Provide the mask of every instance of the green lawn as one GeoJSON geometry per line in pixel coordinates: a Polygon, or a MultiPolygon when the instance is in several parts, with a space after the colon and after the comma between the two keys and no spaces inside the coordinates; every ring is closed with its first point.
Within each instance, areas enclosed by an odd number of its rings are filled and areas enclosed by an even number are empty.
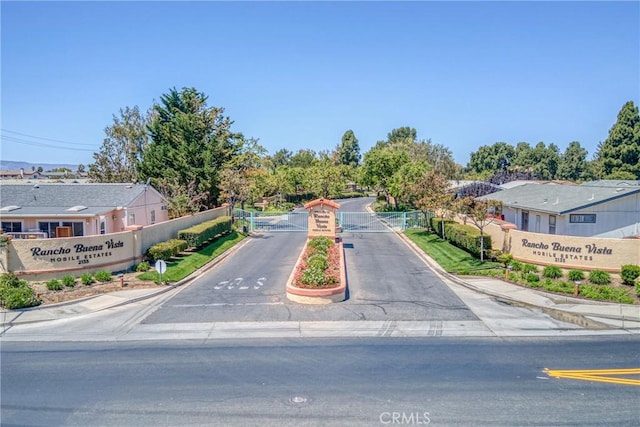
{"type": "MultiPolygon", "coordinates": [[[[214,241],[196,252],[182,254],[178,257],[167,261],[167,270],[162,276],[163,282],[176,282],[188,276],[238,243],[247,237],[234,231],[214,241]]],[[[155,271],[148,271],[137,277],[142,280],[159,281],[159,274],[155,271]]]]}
{"type": "Polygon", "coordinates": [[[500,263],[492,262],[485,262],[483,263],[472,255],[442,239],[435,234],[421,229],[409,229],[403,233],[440,265],[446,272],[462,274],[476,270],[498,269],[502,270],[504,268],[500,263]]]}

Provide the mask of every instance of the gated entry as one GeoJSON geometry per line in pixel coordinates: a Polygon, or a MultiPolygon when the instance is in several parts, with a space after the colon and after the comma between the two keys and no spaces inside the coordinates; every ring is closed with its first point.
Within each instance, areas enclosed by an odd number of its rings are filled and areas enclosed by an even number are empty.
{"type": "MultiPolygon", "coordinates": [[[[417,227],[427,227],[423,213],[418,211],[410,212],[389,212],[381,213],[359,212],[343,212],[339,210],[336,216],[341,232],[395,232],[417,227]]],[[[263,232],[293,232],[298,231],[307,232],[308,226],[308,212],[304,210],[285,212],[252,212],[235,209],[234,216],[237,226],[246,226],[248,231],[263,232]]]]}
{"type": "Polygon", "coordinates": [[[246,227],[249,231],[264,232],[292,232],[299,231],[306,232],[308,227],[308,213],[304,211],[276,212],[251,212],[234,209],[234,218],[237,224],[246,227]]]}

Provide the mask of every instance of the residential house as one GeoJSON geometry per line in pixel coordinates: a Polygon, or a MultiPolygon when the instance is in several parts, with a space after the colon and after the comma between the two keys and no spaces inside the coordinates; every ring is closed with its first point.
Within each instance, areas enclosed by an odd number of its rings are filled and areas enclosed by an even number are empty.
{"type": "Polygon", "coordinates": [[[519,230],[539,233],[589,237],[622,238],[640,236],[640,181],[601,180],[575,185],[552,183],[529,183],[502,190],[479,198],[502,201],[504,220],[516,225],[519,230]]]}
{"type": "Polygon", "coordinates": [[[123,231],[132,226],[144,226],[168,220],[168,202],[160,193],[149,185],[120,183],[106,184],[48,183],[41,182],[24,184],[6,183],[0,182],[0,218],[2,231],[17,238],[45,238],[87,236],[97,235],[123,231]]]}

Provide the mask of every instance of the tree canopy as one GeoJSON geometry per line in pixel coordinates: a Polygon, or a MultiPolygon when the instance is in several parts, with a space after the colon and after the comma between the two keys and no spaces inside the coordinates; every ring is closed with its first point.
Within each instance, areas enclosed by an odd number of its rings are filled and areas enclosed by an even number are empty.
{"type": "Polygon", "coordinates": [[[640,179],[640,117],[638,107],[634,105],[633,101],[627,101],[618,114],[616,123],[611,128],[607,139],[600,146],[596,157],[599,163],[601,177],[607,179],[640,179]]]}
{"type": "Polygon", "coordinates": [[[127,107],[119,109],[119,116],[113,115],[113,124],[104,128],[105,137],[99,151],[93,154],[94,162],[89,165],[88,177],[93,181],[103,183],[126,182],[138,182],[137,166],[148,143],[148,132],[147,127],[152,112],[142,115],[137,105],[132,108],[127,107]]]}
{"type": "Polygon", "coordinates": [[[150,134],[150,141],[142,157],[139,170],[142,179],[151,178],[153,185],[165,194],[169,195],[177,193],[181,194],[188,211],[196,211],[214,206],[218,202],[220,171],[223,165],[237,155],[241,145],[242,135],[231,132],[232,121],[223,115],[225,109],[207,106],[207,96],[193,88],[185,88],[179,91],[174,88],[160,98],[160,103],[153,105],[154,115],[148,127],[150,134]]]}

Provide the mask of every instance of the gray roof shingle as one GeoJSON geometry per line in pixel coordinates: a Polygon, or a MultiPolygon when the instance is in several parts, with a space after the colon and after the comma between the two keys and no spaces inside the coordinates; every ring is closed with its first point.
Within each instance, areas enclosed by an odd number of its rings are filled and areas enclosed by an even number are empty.
{"type": "Polygon", "coordinates": [[[561,215],[634,194],[640,192],[640,187],[636,186],[572,185],[550,184],[528,184],[483,196],[478,199],[488,199],[501,201],[506,206],[517,208],[527,209],[561,215]]]}
{"type": "Polygon", "coordinates": [[[114,184],[51,184],[47,183],[25,184],[6,184],[0,183],[0,209],[10,206],[18,206],[19,208],[8,212],[0,210],[0,216],[5,215],[41,215],[74,215],[81,216],[94,215],[110,211],[118,207],[127,207],[145,191],[145,185],[120,183],[114,184]],[[76,212],[67,210],[75,206],[84,206],[88,208],[76,212]]]}

